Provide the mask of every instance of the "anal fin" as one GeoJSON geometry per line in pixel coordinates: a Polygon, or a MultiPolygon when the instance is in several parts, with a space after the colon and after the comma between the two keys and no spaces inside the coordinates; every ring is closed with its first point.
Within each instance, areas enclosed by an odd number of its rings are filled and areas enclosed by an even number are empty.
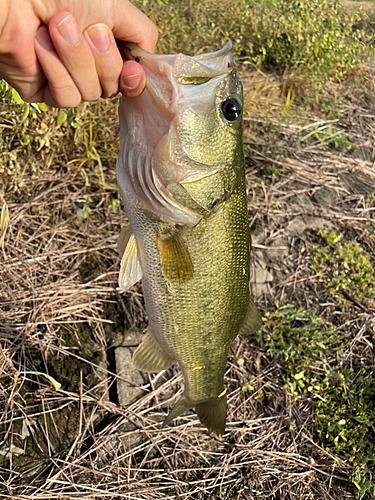
{"type": "Polygon", "coordinates": [[[163,427],[171,424],[173,420],[179,416],[183,415],[187,411],[192,408],[194,407],[194,403],[184,396],[182,396],[165,419],[163,423],[163,427]]]}
{"type": "Polygon", "coordinates": [[[174,230],[170,235],[157,236],[157,241],[161,262],[163,274],[166,279],[172,283],[181,283],[185,282],[193,277],[193,267],[189,252],[183,239],[178,230],[174,230]]]}
{"type": "Polygon", "coordinates": [[[134,364],[139,370],[147,372],[158,372],[167,368],[176,362],[165,353],[151,333],[148,331],[140,344],[136,350],[133,357],[134,364]]]}
{"type": "Polygon", "coordinates": [[[259,313],[250,295],[248,309],[243,323],[240,329],[239,334],[245,335],[250,334],[256,333],[261,327],[263,323],[259,313]]]}
{"type": "Polygon", "coordinates": [[[117,245],[119,253],[123,253],[122,257],[119,278],[119,285],[123,290],[127,290],[142,278],[142,271],[138,256],[138,247],[136,239],[129,226],[122,230],[122,231],[118,239],[117,245]]]}

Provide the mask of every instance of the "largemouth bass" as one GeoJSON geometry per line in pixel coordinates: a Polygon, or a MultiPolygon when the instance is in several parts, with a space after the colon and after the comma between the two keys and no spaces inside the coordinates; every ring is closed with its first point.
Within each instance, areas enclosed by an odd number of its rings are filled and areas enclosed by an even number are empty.
{"type": "Polygon", "coordinates": [[[156,372],[178,362],[184,378],[185,392],[166,419],[165,424],[194,407],[201,423],[216,434],[224,434],[227,409],[224,378],[229,347],[237,334],[257,331],[261,324],[260,316],[249,294],[250,235],[247,214],[244,160],[242,138],[242,87],[232,61],[231,43],[215,52],[191,57],[183,55],[152,55],[130,43],[126,50],[126,57],[139,61],[146,73],[146,89],[138,98],[122,98],[119,111],[120,121],[120,151],[117,163],[117,181],[130,225],[120,236],[118,244],[122,257],[119,284],[125,290],[142,278],[145,303],[149,321],[148,331],[134,355],[134,363],[141,371],[156,372]]]}

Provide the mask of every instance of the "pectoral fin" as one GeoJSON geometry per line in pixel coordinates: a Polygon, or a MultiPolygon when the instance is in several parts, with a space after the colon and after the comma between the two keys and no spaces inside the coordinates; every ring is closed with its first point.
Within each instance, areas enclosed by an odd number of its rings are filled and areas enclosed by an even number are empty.
{"type": "Polygon", "coordinates": [[[249,303],[247,313],[244,321],[239,332],[239,333],[244,335],[248,334],[252,334],[256,332],[261,328],[262,324],[262,320],[256,307],[251,297],[249,297],[249,303]]]}
{"type": "Polygon", "coordinates": [[[172,283],[181,283],[193,278],[193,267],[189,252],[183,239],[179,232],[176,230],[168,236],[157,236],[157,241],[161,262],[163,274],[166,279],[172,283]]]}
{"type": "Polygon", "coordinates": [[[119,285],[123,290],[127,290],[138,281],[142,278],[142,271],[138,256],[138,248],[136,239],[129,227],[123,229],[118,239],[117,246],[119,253],[123,253],[121,263],[119,278],[119,285]]]}
{"type": "Polygon", "coordinates": [[[158,372],[167,368],[176,362],[165,353],[150,332],[148,332],[143,339],[141,344],[139,345],[134,354],[133,359],[135,365],[139,370],[147,372],[158,372]]]}
{"type": "Polygon", "coordinates": [[[125,227],[123,227],[117,241],[117,250],[121,257],[124,253],[130,237],[132,235],[132,231],[129,225],[125,227]]]}

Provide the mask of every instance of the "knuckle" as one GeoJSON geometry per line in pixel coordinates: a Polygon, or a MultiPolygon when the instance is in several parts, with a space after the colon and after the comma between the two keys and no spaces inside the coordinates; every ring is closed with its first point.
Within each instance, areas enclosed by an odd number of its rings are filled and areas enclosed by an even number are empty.
{"type": "Polygon", "coordinates": [[[151,37],[155,47],[158,40],[158,32],[157,28],[153,23],[152,28],[150,31],[152,31],[151,35],[152,35],[151,37]]]}
{"type": "Polygon", "coordinates": [[[111,85],[106,84],[105,86],[103,83],[102,88],[102,92],[101,97],[106,98],[112,97],[118,93],[118,83],[113,82],[111,85]]]}
{"type": "Polygon", "coordinates": [[[101,96],[102,92],[100,87],[96,86],[93,88],[85,89],[81,89],[81,92],[82,100],[87,101],[94,101],[98,99],[101,96]]]}
{"type": "Polygon", "coordinates": [[[39,91],[35,93],[30,92],[23,89],[15,88],[22,100],[27,103],[31,103],[40,102],[40,100],[41,96],[39,91]]]}
{"type": "Polygon", "coordinates": [[[67,86],[57,86],[50,83],[49,88],[50,88],[50,92],[54,100],[58,105],[60,107],[67,108],[76,107],[81,101],[81,96],[77,88],[71,85],[67,86]]]}
{"type": "Polygon", "coordinates": [[[143,39],[148,41],[148,43],[153,45],[155,48],[158,38],[158,30],[155,24],[150,20],[149,21],[148,19],[149,23],[148,25],[144,27],[142,35],[143,35],[143,39]]]}

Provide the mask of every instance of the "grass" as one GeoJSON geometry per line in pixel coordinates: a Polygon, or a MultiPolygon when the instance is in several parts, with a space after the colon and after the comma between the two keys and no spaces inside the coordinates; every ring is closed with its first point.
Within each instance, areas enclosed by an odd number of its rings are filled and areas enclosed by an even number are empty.
{"type": "Polygon", "coordinates": [[[3,153],[0,162],[0,189],[4,192],[25,193],[29,188],[25,182],[25,177],[35,180],[42,175],[57,161],[62,161],[66,150],[66,143],[75,153],[74,158],[68,160],[73,169],[84,178],[86,183],[94,182],[106,185],[104,170],[108,165],[116,161],[118,141],[111,140],[118,125],[117,106],[113,101],[106,101],[100,100],[95,104],[83,103],[74,109],[64,111],[46,107],[44,104],[28,104],[23,102],[16,91],[9,89],[5,82],[0,82],[0,101],[4,109],[3,116],[3,126],[1,130],[0,142],[3,153]]]}
{"type": "Polygon", "coordinates": [[[195,53],[204,50],[213,49],[229,40],[233,42],[235,56],[258,66],[265,63],[275,65],[280,71],[291,70],[299,75],[306,75],[317,85],[331,79],[342,79],[346,72],[365,60],[374,44],[374,40],[371,34],[363,31],[356,32],[352,30],[354,24],[362,18],[358,10],[351,13],[343,11],[339,0],[302,0],[297,3],[292,0],[259,0],[250,4],[244,0],[234,3],[225,0],[221,2],[205,0],[199,3],[174,1],[172,4],[165,0],[136,3],[159,26],[159,50],[165,53],[186,51],[186,40],[189,40],[190,52],[195,53]]]}
{"type": "MultiPolygon", "coordinates": [[[[352,339],[348,339],[346,333],[341,332],[332,325],[325,325],[314,309],[304,310],[289,304],[280,308],[277,303],[274,311],[266,313],[264,331],[259,334],[267,353],[280,364],[285,388],[294,399],[302,399],[311,406],[314,416],[311,430],[316,440],[338,463],[348,461],[353,465],[351,477],[361,499],[367,492],[375,496],[375,454],[373,445],[374,435],[373,423],[375,416],[375,386],[373,380],[373,368],[365,363],[366,355],[366,348],[358,348],[352,353],[352,339]]],[[[319,453],[317,447],[314,452],[319,453]]]]}
{"type": "Polygon", "coordinates": [[[124,343],[124,335],[138,337],[148,323],[139,286],[124,294],[117,287],[119,259],[115,249],[117,237],[126,220],[115,182],[115,165],[118,148],[117,99],[82,104],[73,110],[57,110],[22,102],[16,92],[0,82],[0,298],[1,302],[0,399],[4,411],[0,415],[0,494],[5,498],[145,498],[291,499],[298,498],[369,499],[375,497],[374,430],[374,257],[375,251],[372,142],[375,111],[372,62],[373,44],[371,17],[359,20],[354,7],[334,1],[292,1],[186,2],[157,1],[138,3],[158,25],[160,33],[159,51],[194,53],[213,49],[231,39],[245,91],[245,143],[250,219],[254,236],[253,264],[273,275],[255,299],[264,317],[264,327],[257,336],[236,339],[231,349],[226,376],[228,391],[228,428],[222,440],[212,437],[202,430],[193,412],[177,420],[171,428],[160,429],[160,423],[181,387],[181,376],[175,368],[145,381],[138,400],[120,408],[115,385],[127,377],[116,374],[115,350],[124,343]],[[326,199],[335,191],[334,206],[322,205],[315,196],[324,189],[326,199]],[[306,224],[303,233],[289,232],[290,224],[306,224]],[[279,247],[289,250],[282,258],[275,257],[279,247]]]}
{"type": "Polygon", "coordinates": [[[317,247],[314,255],[312,269],[316,274],[316,278],[322,285],[326,295],[337,297],[340,304],[347,307],[353,304],[352,296],[355,296],[355,301],[360,302],[370,300],[375,297],[375,277],[374,266],[369,255],[361,246],[358,242],[343,242],[343,234],[338,234],[334,231],[327,231],[323,230],[318,233],[322,239],[326,246],[322,247],[317,247]]]}

